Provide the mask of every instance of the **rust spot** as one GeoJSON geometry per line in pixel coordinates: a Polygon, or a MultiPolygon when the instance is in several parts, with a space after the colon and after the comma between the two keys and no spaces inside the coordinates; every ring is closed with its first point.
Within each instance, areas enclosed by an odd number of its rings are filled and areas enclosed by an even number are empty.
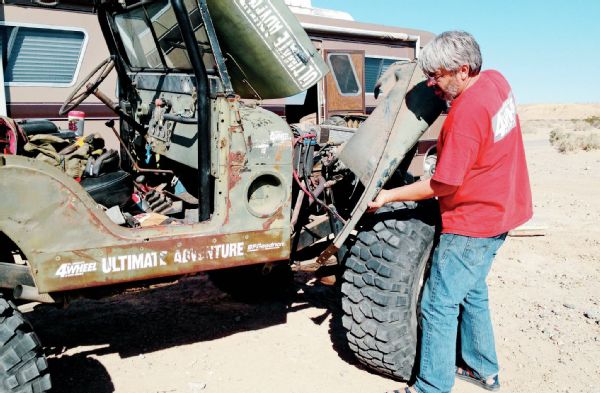
{"type": "Polygon", "coordinates": [[[239,151],[235,151],[233,152],[229,152],[229,164],[232,165],[244,165],[245,163],[246,158],[244,153],[239,151]]]}
{"type": "Polygon", "coordinates": [[[283,219],[284,217],[283,218],[282,208],[280,207],[275,214],[266,220],[265,221],[262,226],[264,230],[268,230],[275,221],[279,219],[283,219]]]}
{"type": "Polygon", "coordinates": [[[247,140],[247,145],[249,150],[252,150],[253,144],[251,135],[248,135],[247,140]]]}
{"type": "Polygon", "coordinates": [[[231,210],[231,200],[228,196],[226,199],[226,214],[224,220],[224,224],[230,223],[229,222],[229,217],[231,210]]]}
{"type": "Polygon", "coordinates": [[[282,156],[287,149],[287,146],[283,145],[279,145],[276,151],[275,156],[274,158],[276,162],[280,162],[282,158],[282,156]]]}
{"type": "MultiPolygon", "coordinates": [[[[228,189],[230,190],[234,188],[241,179],[241,177],[240,172],[242,168],[238,166],[230,166],[229,175],[229,180],[228,189]]],[[[229,212],[230,205],[228,206],[228,210],[229,212]]]]}

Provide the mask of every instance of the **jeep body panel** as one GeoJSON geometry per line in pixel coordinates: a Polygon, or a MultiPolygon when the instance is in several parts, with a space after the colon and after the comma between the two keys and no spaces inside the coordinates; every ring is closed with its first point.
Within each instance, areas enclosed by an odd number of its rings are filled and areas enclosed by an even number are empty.
{"type": "Polygon", "coordinates": [[[200,271],[289,259],[291,194],[292,135],[287,124],[275,114],[260,108],[240,108],[237,99],[218,98],[212,102],[214,124],[213,149],[216,153],[215,209],[211,220],[194,224],[161,226],[129,229],[114,224],[97,204],[77,182],[49,164],[20,156],[0,156],[0,194],[4,196],[0,209],[0,230],[16,243],[27,258],[34,279],[40,293],[61,291],[185,274],[200,271]]]}

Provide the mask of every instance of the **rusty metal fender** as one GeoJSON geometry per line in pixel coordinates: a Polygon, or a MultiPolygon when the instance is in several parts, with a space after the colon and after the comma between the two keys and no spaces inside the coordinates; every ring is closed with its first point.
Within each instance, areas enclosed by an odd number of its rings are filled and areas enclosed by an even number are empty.
{"type": "Polygon", "coordinates": [[[340,153],[339,158],[361,181],[365,189],[350,218],[335,239],[333,244],[321,255],[319,260],[325,260],[341,247],[366,210],[368,202],[374,198],[394,172],[406,154],[411,149],[426,130],[437,118],[446,106],[445,102],[436,96],[432,90],[426,86],[425,76],[417,66],[416,62],[395,63],[384,75],[381,82],[384,92],[383,100],[348,142],[340,153]]]}
{"type": "Polygon", "coordinates": [[[26,256],[36,285],[40,293],[46,293],[192,273],[200,271],[286,259],[289,255],[289,225],[265,225],[270,219],[257,220],[255,224],[233,234],[231,230],[238,222],[223,225],[223,217],[191,225],[173,225],[134,229],[124,228],[112,223],[80,185],[59,170],[45,163],[20,156],[0,156],[0,230],[16,243],[26,256]]]}

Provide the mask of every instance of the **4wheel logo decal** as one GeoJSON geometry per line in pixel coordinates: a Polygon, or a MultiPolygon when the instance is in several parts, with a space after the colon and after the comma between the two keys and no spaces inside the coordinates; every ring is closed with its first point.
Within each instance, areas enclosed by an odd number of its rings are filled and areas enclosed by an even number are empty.
{"type": "Polygon", "coordinates": [[[95,272],[97,269],[97,262],[73,262],[71,263],[64,263],[60,265],[55,274],[57,276],[63,278],[68,277],[81,276],[89,272],[95,272]]]}

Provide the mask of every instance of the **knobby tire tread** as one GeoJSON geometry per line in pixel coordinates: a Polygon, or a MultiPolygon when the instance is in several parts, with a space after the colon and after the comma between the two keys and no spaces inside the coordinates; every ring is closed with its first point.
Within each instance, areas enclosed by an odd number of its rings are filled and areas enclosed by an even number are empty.
{"type": "Polygon", "coordinates": [[[417,306],[419,295],[419,284],[433,244],[435,233],[435,224],[421,216],[432,213],[413,205],[397,205],[391,208],[379,210],[372,220],[361,229],[346,261],[342,287],[342,308],[344,312],[342,323],[347,331],[348,346],[361,363],[378,372],[403,380],[409,380],[414,370],[417,342],[417,306]]]}
{"type": "Polygon", "coordinates": [[[51,386],[50,376],[48,370],[48,364],[44,356],[40,342],[37,336],[33,331],[31,326],[23,317],[14,304],[0,297],[0,392],[15,393],[41,393],[50,390],[51,386]]]}

